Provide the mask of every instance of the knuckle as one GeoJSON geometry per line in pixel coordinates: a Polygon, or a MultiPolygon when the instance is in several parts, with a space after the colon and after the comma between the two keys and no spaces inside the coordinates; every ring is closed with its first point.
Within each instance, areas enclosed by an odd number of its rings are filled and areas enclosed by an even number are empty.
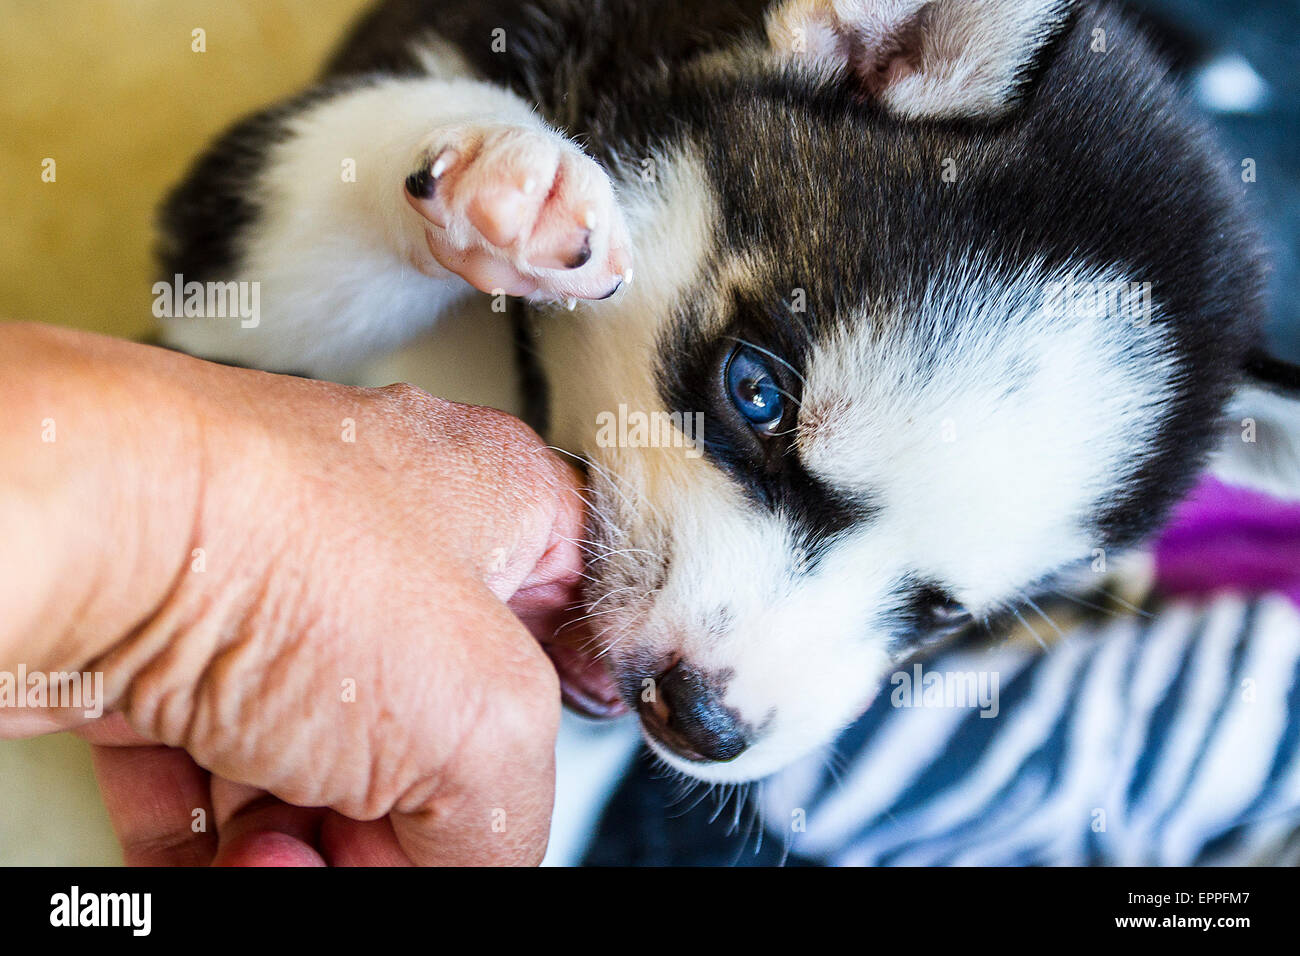
{"type": "Polygon", "coordinates": [[[533,429],[516,417],[500,410],[477,406],[464,406],[465,427],[482,440],[499,446],[506,455],[521,456],[544,448],[542,441],[533,429]]]}
{"type": "Polygon", "coordinates": [[[397,411],[424,417],[444,412],[449,403],[433,396],[421,389],[408,383],[401,382],[379,388],[378,393],[397,411]]]}

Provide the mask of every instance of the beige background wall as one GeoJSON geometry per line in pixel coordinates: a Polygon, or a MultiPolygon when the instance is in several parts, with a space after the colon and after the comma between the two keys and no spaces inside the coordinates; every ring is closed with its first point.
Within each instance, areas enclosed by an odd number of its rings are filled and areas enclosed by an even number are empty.
{"type": "Polygon", "coordinates": [[[0,0],[0,317],[33,319],[136,336],[150,324],[152,219],[157,203],[208,139],[240,115],[301,87],[311,78],[366,0],[0,0]],[[56,160],[57,182],[41,182],[42,159],[56,160]],[[192,30],[205,29],[207,53],[192,53],[192,30]]]}

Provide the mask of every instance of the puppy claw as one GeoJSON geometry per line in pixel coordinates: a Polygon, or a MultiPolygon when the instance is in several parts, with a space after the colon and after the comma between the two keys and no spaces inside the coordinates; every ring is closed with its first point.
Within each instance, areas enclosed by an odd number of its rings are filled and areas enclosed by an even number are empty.
{"type": "Polygon", "coordinates": [[[432,200],[437,190],[438,181],[445,173],[455,158],[455,150],[448,149],[442,151],[431,164],[427,161],[406,179],[406,190],[412,197],[426,201],[432,200]]]}
{"type": "Polygon", "coordinates": [[[449,149],[440,154],[434,163],[431,169],[431,175],[434,180],[440,179],[450,166],[456,155],[455,151],[449,149]]]}
{"type": "Polygon", "coordinates": [[[406,190],[412,197],[427,201],[432,199],[436,190],[436,182],[427,166],[408,176],[406,183],[406,190]]]}
{"type": "Polygon", "coordinates": [[[584,239],[582,246],[578,252],[571,258],[567,264],[567,269],[575,269],[580,268],[588,263],[592,256],[592,252],[590,240],[590,233],[584,239]]]}

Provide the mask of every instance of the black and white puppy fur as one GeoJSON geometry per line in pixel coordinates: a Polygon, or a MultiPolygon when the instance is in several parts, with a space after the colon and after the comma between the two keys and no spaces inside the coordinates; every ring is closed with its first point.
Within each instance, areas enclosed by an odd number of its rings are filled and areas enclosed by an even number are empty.
{"type": "Polygon", "coordinates": [[[569,700],[639,710],[649,744],[674,769],[712,782],[761,778],[824,743],[868,704],[891,666],[929,636],[1018,603],[1030,587],[1097,554],[1140,543],[1210,462],[1231,479],[1294,498],[1300,486],[1295,372],[1260,354],[1262,259],[1243,213],[1239,172],[1220,155],[1136,27],[1105,3],[1049,0],[387,0],[361,21],[315,90],[237,125],[211,147],[165,206],[163,256],[167,279],[260,282],[262,317],[256,329],[218,318],[170,320],[169,343],[215,359],[330,378],[407,341],[477,290],[526,300],[551,398],[549,439],[590,461],[591,610],[609,680],[588,651],[561,665],[569,700]],[[598,415],[630,411],[703,414],[703,451],[598,441],[598,415]],[[1065,308],[1061,288],[1150,288],[1121,308],[1065,308]]]}

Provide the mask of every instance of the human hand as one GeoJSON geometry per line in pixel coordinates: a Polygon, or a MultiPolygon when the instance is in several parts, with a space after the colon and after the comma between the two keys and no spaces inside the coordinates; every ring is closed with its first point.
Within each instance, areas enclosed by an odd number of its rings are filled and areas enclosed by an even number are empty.
{"type": "MultiPolygon", "coordinates": [[[[538,862],[545,849],[553,791],[553,752],[560,702],[556,673],[540,645],[575,599],[583,565],[577,546],[583,516],[577,478],[525,426],[503,413],[444,402],[405,386],[365,391],[219,367],[160,352],[166,382],[194,398],[171,410],[177,421],[198,414],[200,472],[192,521],[154,519],[172,531],[117,540],[118,557],[135,568],[176,566],[156,603],[132,626],[138,611],[93,608],[70,619],[70,631],[121,632],[110,641],[53,640],[61,654],[44,657],[51,668],[103,671],[109,716],[84,726],[111,816],[130,863],[478,864],[538,862]]],[[[110,503],[144,496],[161,512],[181,514],[161,488],[152,500],[132,460],[113,470],[113,488],[103,489],[110,503]]],[[[54,713],[42,731],[74,723],[73,714],[54,713]]],[[[76,411],[61,415],[65,434],[79,434],[76,411]]]]}

